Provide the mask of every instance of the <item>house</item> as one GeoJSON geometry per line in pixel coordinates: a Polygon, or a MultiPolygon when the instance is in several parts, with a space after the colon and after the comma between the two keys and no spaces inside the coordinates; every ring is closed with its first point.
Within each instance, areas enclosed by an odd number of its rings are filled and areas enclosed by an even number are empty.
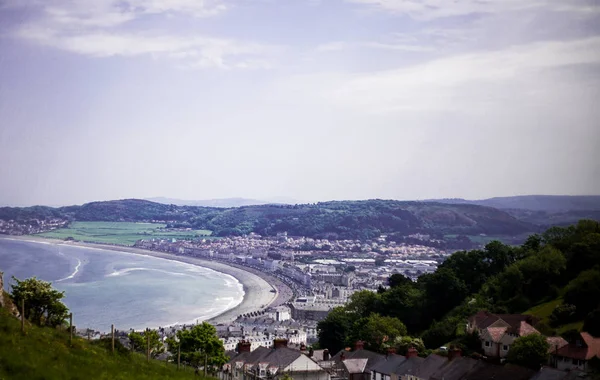
{"type": "Polygon", "coordinates": [[[338,377],[355,380],[371,380],[372,372],[372,368],[378,363],[385,360],[385,356],[369,350],[364,349],[364,342],[360,341],[357,341],[353,351],[346,350],[342,350],[335,355],[330,359],[331,363],[330,367],[332,371],[338,377]],[[345,360],[366,359],[366,363],[362,361],[352,361],[348,364],[344,364],[345,360]],[[355,371],[358,369],[362,369],[362,373],[360,375],[355,371]]]}
{"type": "Polygon", "coordinates": [[[403,363],[408,359],[404,356],[400,355],[391,354],[384,358],[386,359],[380,361],[372,367],[372,371],[371,380],[391,380],[392,376],[397,374],[396,369],[403,363]]]}
{"type": "Polygon", "coordinates": [[[293,378],[312,380],[330,380],[329,374],[320,366],[314,361],[300,351],[287,347],[288,342],[284,339],[276,339],[272,348],[259,347],[253,351],[250,351],[251,346],[249,342],[241,342],[239,343],[237,352],[223,368],[224,372],[230,379],[257,380],[262,379],[279,380],[285,373],[293,378]]]}
{"type": "Polygon", "coordinates": [[[553,365],[560,370],[578,370],[587,371],[589,367],[588,363],[591,359],[596,358],[600,359],[600,339],[592,336],[586,332],[582,332],[570,342],[562,347],[554,350],[551,354],[551,360],[553,365]]]}
{"type": "Polygon", "coordinates": [[[532,325],[535,320],[531,315],[511,314],[493,314],[485,311],[481,311],[468,319],[467,331],[472,332],[478,331],[482,344],[482,348],[486,356],[496,358],[503,358],[507,356],[513,342],[519,337],[525,336],[530,334],[539,333],[532,325]]]}

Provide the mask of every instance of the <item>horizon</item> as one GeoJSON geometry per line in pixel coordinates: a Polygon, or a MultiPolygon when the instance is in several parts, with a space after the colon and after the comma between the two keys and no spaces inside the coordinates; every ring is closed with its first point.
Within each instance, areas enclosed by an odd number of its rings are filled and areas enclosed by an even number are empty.
{"type": "Polygon", "coordinates": [[[81,204],[96,200],[147,198],[159,193],[187,201],[244,197],[258,200],[285,197],[309,202],[321,199],[487,199],[503,194],[595,194],[600,190],[600,106],[600,5],[586,0],[563,3],[553,1],[469,0],[450,5],[440,0],[302,0],[294,2],[223,0],[176,1],[94,0],[83,5],[71,0],[8,0],[0,3],[0,181],[0,206],[81,204]]]}
{"type": "MultiPolygon", "coordinates": [[[[157,203],[169,204],[157,200],[157,199],[172,200],[182,202],[200,202],[223,201],[234,200],[258,202],[249,204],[247,206],[263,204],[298,205],[332,202],[357,202],[374,200],[408,202],[433,202],[447,200],[463,200],[469,202],[473,202],[507,198],[538,197],[600,197],[600,194],[579,194],[575,195],[557,194],[521,194],[523,195],[495,196],[488,198],[475,199],[461,198],[446,198],[408,199],[378,198],[350,199],[330,199],[306,201],[307,200],[296,200],[297,202],[282,202],[269,201],[268,199],[257,199],[241,197],[216,198],[208,199],[181,199],[161,196],[144,198],[134,197],[114,199],[97,200],[93,200],[81,203],[69,203],[58,205],[39,204],[19,205],[10,205],[0,204],[0,207],[14,207],[18,208],[39,207],[37,206],[56,208],[72,206],[79,206],[91,203],[109,202],[131,200],[139,200],[157,203]]],[[[208,207],[227,208],[244,207],[242,206],[217,206],[195,205],[197,207],[208,207]]]]}

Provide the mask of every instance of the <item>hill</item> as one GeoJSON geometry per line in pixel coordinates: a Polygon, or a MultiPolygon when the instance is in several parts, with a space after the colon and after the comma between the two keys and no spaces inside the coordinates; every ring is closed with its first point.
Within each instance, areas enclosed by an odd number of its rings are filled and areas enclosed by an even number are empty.
{"type": "Polygon", "coordinates": [[[452,199],[435,199],[430,201],[453,204],[473,204],[503,209],[527,210],[554,213],[569,211],[587,211],[591,210],[600,211],[600,196],[573,196],[551,195],[528,195],[524,196],[498,197],[480,200],[452,199]]]}
{"type": "Polygon", "coordinates": [[[73,346],[69,345],[67,333],[56,329],[27,326],[26,335],[22,334],[20,330],[20,322],[9,314],[6,310],[0,307],[0,379],[29,380],[37,379],[56,380],[79,379],[119,379],[124,380],[137,379],[189,379],[196,378],[192,372],[177,371],[176,366],[152,360],[148,363],[142,355],[131,353],[122,347],[114,354],[107,349],[109,342],[103,341],[93,341],[89,342],[79,338],[73,338],[73,346]]]}
{"type": "Polygon", "coordinates": [[[170,205],[171,204],[179,206],[190,206],[211,207],[226,208],[267,204],[274,203],[279,204],[288,202],[273,202],[261,200],[242,198],[226,198],[202,200],[186,200],[162,197],[156,197],[152,198],[147,198],[148,201],[170,205]]]}
{"type": "Polygon", "coordinates": [[[56,208],[41,206],[22,208],[0,207],[0,231],[11,233],[10,223],[1,224],[8,221],[36,226],[35,228],[13,229],[17,233],[29,233],[44,232],[51,228],[40,222],[45,220],[121,222],[161,222],[172,228],[183,228],[212,231],[214,236],[227,236],[247,234],[251,232],[269,236],[282,232],[295,236],[337,239],[371,239],[386,233],[393,240],[400,241],[409,235],[418,233],[430,235],[434,239],[446,241],[453,239],[463,241],[495,238],[518,244],[527,234],[543,231],[547,226],[569,224],[583,218],[600,220],[600,210],[595,210],[595,197],[558,197],[534,196],[523,197],[525,201],[495,201],[497,205],[524,206],[537,202],[538,207],[549,207],[552,211],[540,211],[514,208],[504,209],[488,206],[489,201],[442,200],[438,202],[428,201],[417,202],[373,199],[361,201],[336,201],[297,205],[267,204],[230,208],[193,206],[157,203],[146,200],[132,199],[88,203],[80,206],[71,206],[56,208]],[[590,207],[590,209],[558,211],[561,207],[590,207]],[[556,203],[551,204],[543,199],[556,199],[556,203]]]}

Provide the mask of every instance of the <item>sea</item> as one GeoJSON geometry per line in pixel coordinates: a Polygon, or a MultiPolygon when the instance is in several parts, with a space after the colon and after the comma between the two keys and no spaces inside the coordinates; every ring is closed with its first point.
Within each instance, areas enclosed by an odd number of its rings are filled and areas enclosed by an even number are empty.
{"type": "Polygon", "coordinates": [[[40,279],[51,282],[54,288],[65,292],[64,302],[73,314],[73,323],[78,329],[89,328],[103,332],[110,331],[111,323],[119,330],[154,328],[182,324],[191,324],[212,318],[238,305],[243,300],[244,292],[242,284],[232,276],[209,269],[181,262],[130,253],[44,242],[37,242],[0,238],[0,271],[4,272],[4,289],[10,291],[13,275],[20,280],[35,276],[40,279]]]}

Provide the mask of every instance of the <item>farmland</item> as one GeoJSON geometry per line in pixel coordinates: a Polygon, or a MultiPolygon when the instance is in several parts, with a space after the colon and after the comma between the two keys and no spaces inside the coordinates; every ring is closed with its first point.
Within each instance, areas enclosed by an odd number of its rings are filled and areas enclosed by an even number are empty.
{"type": "Polygon", "coordinates": [[[144,239],[167,239],[188,240],[200,237],[209,237],[212,231],[204,230],[175,230],[165,229],[166,225],[162,224],[148,223],[120,222],[72,222],[68,227],[34,235],[41,237],[59,239],[63,239],[72,238],[79,241],[109,244],[125,245],[132,246],[137,240],[144,239]]]}

